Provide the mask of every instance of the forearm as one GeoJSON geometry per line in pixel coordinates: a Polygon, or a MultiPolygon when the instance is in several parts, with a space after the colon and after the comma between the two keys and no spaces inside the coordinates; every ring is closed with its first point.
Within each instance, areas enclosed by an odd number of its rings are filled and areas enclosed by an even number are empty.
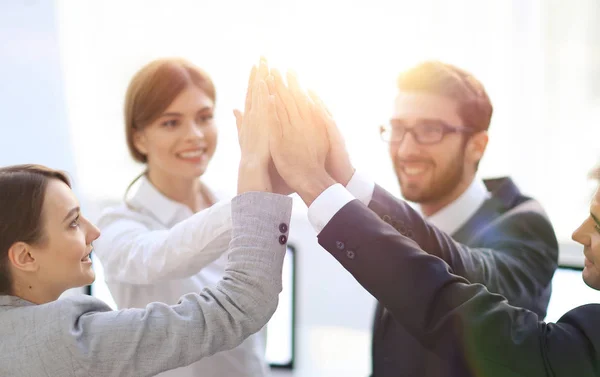
{"type": "Polygon", "coordinates": [[[528,372],[543,370],[543,353],[539,346],[542,335],[538,317],[531,312],[508,305],[503,297],[491,294],[482,285],[469,285],[466,280],[451,273],[443,261],[424,252],[413,242],[379,219],[370,211],[354,200],[339,211],[319,236],[319,243],[337,259],[357,280],[364,287],[387,308],[402,325],[425,346],[445,358],[450,359],[453,366],[459,369],[473,366],[486,371],[492,376],[506,375],[511,369],[526,376],[528,372]]]}
{"type": "Polygon", "coordinates": [[[153,284],[161,281],[185,278],[193,275],[219,257],[227,250],[231,236],[231,201],[219,202],[207,209],[199,212],[170,229],[160,230],[151,230],[139,222],[116,213],[104,216],[99,223],[103,234],[95,243],[95,252],[103,264],[107,281],[134,284],[153,284]]]}
{"type": "Polygon", "coordinates": [[[289,224],[292,198],[273,194],[259,193],[249,193],[234,198],[232,205],[233,225],[230,256],[225,275],[216,287],[183,296],[178,304],[173,306],[157,303],[149,304],[145,310],[137,309],[115,312],[91,314],[79,317],[75,321],[81,336],[74,340],[85,343],[74,347],[80,362],[95,372],[102,371],[109,376],[152,376],[163,371],[187,365],[202,358],[239,345],[244,339],[262,328],[276,309],[278,295],[281,290],[281,272],[286,246],[280,242],[280,223],[289,224]]]}

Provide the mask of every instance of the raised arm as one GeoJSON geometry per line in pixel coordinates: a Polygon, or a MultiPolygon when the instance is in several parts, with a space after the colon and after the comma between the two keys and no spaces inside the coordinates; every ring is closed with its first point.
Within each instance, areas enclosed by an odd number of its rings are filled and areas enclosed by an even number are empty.
{"type": "Polygon", "coordinates": [[[442,259],[450,265],[455,274],[465,277],[471,282],[484,284],[489,290],[507,297],[512,305],[525,307],[535,311],[539,314],[545,314],[548,298],[547,288],[557,267],[558,249],[556,237],[549,221],[539,212],[525,204],[519,214],[499,223],[495,228],[495,232],[484,235],[487,247],[470,247],[455,241],[448,235],[427,222],[405,202],[393,196],[379,186],[375,186],[373,197],[369,204],[369,208],[385,221],[391,224],[396,230],[414,240],[423,250],[442,259]]]}
{"type": "Polygon", "coordinates": [[[103,265],[107,282],[122,282],[132,284],[151,284],[162,281],[184,278],[195,274],[224,253],[228,248],[231,237],[231,202],[223,201],[197,213],[167,230],[151,230],[132,212],[124,208],[107,210],[100,219],[98,224],[102,231],[102,236],[94,243],[94,250],[103,265]]]}
{"type": "Polygon", "coordinates": [[[233,348],[266,324],[277,307],[278,295],[281,290],[281,272],[285,249],[285,239],[291,213],[292,199],[283,195],[251,192],[235,197],[232,202],[233,225],[228,268],[225,275],[216,287],[208,288],[199,293],[191,293],[182,297],[177,305],[170,306],[160,303],[152,303],[144,309],[130,309],[112,312],[93,299],[74,299],[75,305],[63,305],[61,324],[66,322],[70,325],[60,328],[64,344],[87,375],[118,376],[153,376],[163,371],[187,365],[217,352],[233,348]]]}
{"type": "Polygon", "coordinates": [[[510,306],[502,296],[490,293],[483,285],[468,283],[466,279],[455,275],[444,261],[421,250],[415,241],[401,234],[358,201],[354,200],[337,212],[319,235],[319,243],[326,249],[375,297],[381,302],[408,331],[425,346],[450,362],[453,375],[470,376],[595,376],[600,365],[600,331],[594,325],[594,318],[600,317],[600,306],[588,306],[571,311],[556,324],[544,324],[534,312],[510,306]]]}

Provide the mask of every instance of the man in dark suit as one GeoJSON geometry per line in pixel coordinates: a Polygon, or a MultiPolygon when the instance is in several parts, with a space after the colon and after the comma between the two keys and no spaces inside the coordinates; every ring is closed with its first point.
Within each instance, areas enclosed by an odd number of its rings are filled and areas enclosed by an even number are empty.
{"type": "MultiPolygon", "coordinates": [[[[381,129],[382,139],[389,143],[389,151],[404,199],[418,204],[419,215],[410,216],[406,203],[398,200],[360,174],[348,169],[345,177],[338,180],[356,197],[402,234],[410,236],[408,230],[425,226],[423,219],[454,239],[452,252],[440,256],[453,266],[454,272],[474,283],[484,284],[490,291],[504,295],[512,305],[527,308],[544,318],[551,293],[551,280],[557,266],[558,246],[553,228],[540,204],[533,199],[522,194],[509,177],[482,181],[475,174],[487,145],[492,105],[481,83],[461,69],[441,62],[425,62],[402,74],[398,81],[399,93],[395,101],[393,119],[381,129]]],[[[373,377],[424,376],[429,377],[448,376],[447,367],[441,359],[421,346],[400,323],[395,321],[380,303],[376,310],[372,343],[373,377]]],[[[432,233],[414,239],[424,250],[433,253],[437,250],[425,247],[432,233]]]]}
{"type": "MultiPolygon", "coordinates": [[[[397,322],[417,343],[437,358],[436,362],[443,363],[446,376],[529,376],[597,376],[600,369],[600,325],[600,305],[589,305],[572,310],[556,324],[544,324],[535,312],[510,305],[503,296],[491,293],[482,284],[472,284],[462,276],[466,270],[475,277],[480,276],[499,286],[517,286],[524,290],[540,288],[529,282],[536,278],[515,277],[509,270],[522,268],[520,264],[512,261],[515,253],[493,250],[468,248],[422,219],[420,214],[377,188],[370,208],[360,201],[333,176],[340,173],[337,168],[350,166],[348,160],[334,155],[345,148],[335,132],[335,124],[317,100],[317,106],[304,98],[293,76],[287,78],[291,88],[287,88],[276,74],[271,90],[276,96],[273,106],[277,107],[278,121],[272,122],[270,146],[274,164],[281,176],[309,207],[309,219],[318,232],[319,242],[390,312],[391,320],[397,322]],[[383,217],[377,213],[379,204],[385,208],[383,217]]],[[[574,239],[585,246],[586,264],[584,279],[591,287],[600,288],[600,230],[600,193],[596,193],[590,216],[574,234],[574,239]]],[[[518,236],[527,231],[504,225],[482,237],[501,249],[516,242],[510,238],[503,241],[496,236],[510,231],[518,236]]],[[[532,222],[530,228],[545,227],[536,211],[522,207],[516,211],[529,218],[519,226],[532,222]]],[[[525,242],[519,249],[521,254],[533,252],[525,242]]],[[[388,373],[398,376],[406,375],[402,368],[388,373]]],[[[545,270],[552,263],[537,257],[545,270]]],[[[410,355],[412,350],[404,349],[397,353],[410,355]]],[[[523,264],[534,263],[525,257],[523,264]]],[[[524,293],[515,292],[517,300],[524,293]]]]}

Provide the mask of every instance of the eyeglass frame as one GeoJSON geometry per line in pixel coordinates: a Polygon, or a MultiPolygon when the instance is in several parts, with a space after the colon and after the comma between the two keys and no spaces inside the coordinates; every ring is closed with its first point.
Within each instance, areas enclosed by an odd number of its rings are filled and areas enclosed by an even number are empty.
{"type": "Polygon", "coordinates": [[[407,133],[411,134],[416,142],[421,145],[433,145],[442,142],[447,135],[453,133],[461,133],[467,135],[471,135],[477,133],[478,131],[472,128],[461,126],[454,126],[440,120],[434,120],[442,126],[442,131],[440,139],[436,141],[432,142],[422,142],[418,137],[414,130],[416,128],[420,126],[418,124],[412,127],[403,127],[405,131],[400,140],[396,140],[392,141],[390,136],[390,140],[385,140],[384,133],[387,132],[391,133],[394,127],[390,124],[393,119],[386,124],[380,125],[380,137],[383,142],[397,144],[401,143],[404,139],[407,133]]]}

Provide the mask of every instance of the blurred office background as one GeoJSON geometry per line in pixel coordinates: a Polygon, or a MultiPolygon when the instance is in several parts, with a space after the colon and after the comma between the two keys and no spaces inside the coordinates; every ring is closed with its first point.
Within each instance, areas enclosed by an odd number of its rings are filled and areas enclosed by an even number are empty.
{"type": "MultiPolygon", "coordinates": [[[[581,263],[580,250],[569,241],[571,233],[586,215],[594,184],[585,177],[600,155],[600,3],[594,0],[453,0],[388,1],[280,0],[163,0],[107,1],[75,0],[0,0],[0,165],[31,162],[69,170],[85,212],[93,219],[103,207],[119,201],[128,183],[142,170],[130,160],[124,140],[122,112],[125,89],[131,76],[150,59],[167,56],[183,56],[211,73],[217,87],[217,121],[220,132],[218,150],[205,177],[208,183],[234,195],[239,155],[232,109],[243,105],[248,71],[262,54],[276,67],[295,69],[304,85],[316,90],[330,107],[344,135],[356,168],[366,172],[387,190],[400,195],[385,146],[379,139],[378,125],[390,118],[397,74],[418,61],[433,58],[453,63],[474,73],[485,85],[495,107],[488,149],[479,169],[481,177],[511,175],[523,191],[541,201],[551,218],[570,265],[581,263]]],[[[294,369],[274,371],[275,376],[367,376],[370,370],[370,330],[375,300],[319,247],[305,216],[306,206],[296,201],[291,240],[296,247],[296,348],[294,369]]],[[[579,272],[560,274],[548,319],[556,319],[572,305],[596,300],[581,284],[579,272]]]]}

